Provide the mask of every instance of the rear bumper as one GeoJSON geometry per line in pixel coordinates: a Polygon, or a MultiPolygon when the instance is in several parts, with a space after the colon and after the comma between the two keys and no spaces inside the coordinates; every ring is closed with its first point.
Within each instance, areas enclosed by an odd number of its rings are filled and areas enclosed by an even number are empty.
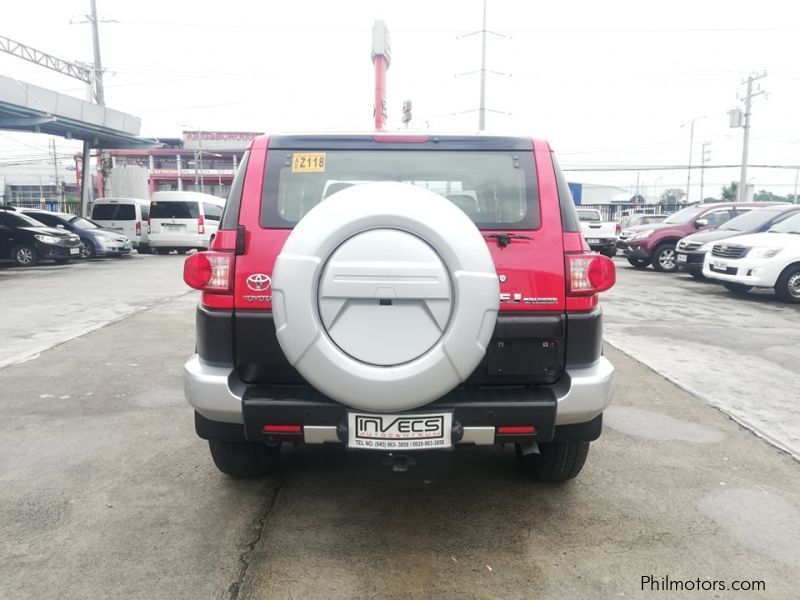
{"type": "Polygon", "coordinates": [[[624,255],[631,258],[638,259],[644,259],[648,260],[651,258],[651,254],[647,251],[643,245],[637,244],[632,244],[628,243],[624,250],[624,255]]]}
{"type": "Polygon", "coordinates": [[[609,250],[617,248],[617,243],[616,238],[602,239],[588,237],[587,239],[597,239],[597,242],[590,242],[586,241],[592,250],[609,250]]]}
{"type": "MultiPolygon", "coordinates": [[[[512,442],[524,440],[495,435],[495,427],[502,425],[535,425],[536,433],[525,440],[543,442],[559,439],[560,434],[573,435],[584,425],[587,439],[595,439],[599,433],[591,424],[600,422],[599,418],[612,399],[614,368],[606,358],[600,357],[594,364],[581,368],[567,369],[557,384],[517,388],[485,388],[473,390],[459,388],[437,401],[417,410],[453,410],[455,423],[462,429],[457,440],[463,443],[491,444],[499,441],[512,442]]],[[[262,433],[263,424],[290,424],[303,426],[302,440],[308,443],[341,442],[348,408],[327,398],[307,386],[245,384],[231,367],[212,366],[195,355],[184,365],[184,384],[187,401],[203,419],[220,425],[231,424],[247,439],[260,439],[272,443],[284,440],[262,433]]]]}
{"type": "Polygon", "coordinates": [[[712,279],[756,287],[774,287],[780,274],[786,266],[784,262],[778,262],[771,259],[748,258],[732,259],[720,258],[709,256],[704,263],[702,271],[705,276],[712,279]],[[726,272],[711,269],[711,261],[722,264],[726,267],[726,272]]]}
{"type": "Polygon", "coordinates": [[[208,247],[208,237],[203,235],[197,235],[187,234],[183,235],[167,234],[151,234],[147,244],[150,248],[204,248],[208,247]]]}

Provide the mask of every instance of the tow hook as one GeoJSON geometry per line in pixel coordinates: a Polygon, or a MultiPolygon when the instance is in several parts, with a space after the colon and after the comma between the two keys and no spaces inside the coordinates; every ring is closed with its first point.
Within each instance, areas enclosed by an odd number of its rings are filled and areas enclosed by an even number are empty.
{"type": "Polygon", "coordinates": [[[382,464],[385,466],[390,466],[393,472],[407,472],[410,466],[416,466],[417,462],[415,459],[407,455],[397,454],[390,452],[388,456],[383,460],[382,464]]]}

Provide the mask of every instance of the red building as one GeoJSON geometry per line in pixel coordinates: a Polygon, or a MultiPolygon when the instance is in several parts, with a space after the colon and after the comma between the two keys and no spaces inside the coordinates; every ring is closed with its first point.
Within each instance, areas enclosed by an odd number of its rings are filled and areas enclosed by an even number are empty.
{"type": "Polygon", "coordinates": [[[142,150],[112,150],[105,153],[104,176],[113,175],[114,169],[136,166],[146,169],[150,195],[155,191],[200,191],[221,197],[227,197],[236,169],[250,140],[260,134],[256,132],[183,131],[183,138],[161,139],[162,147],[142,150]]]}

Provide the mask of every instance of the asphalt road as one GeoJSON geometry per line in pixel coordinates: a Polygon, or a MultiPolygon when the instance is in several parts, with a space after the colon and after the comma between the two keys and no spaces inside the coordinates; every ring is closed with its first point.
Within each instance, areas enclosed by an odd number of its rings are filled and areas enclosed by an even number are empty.
{"type": "Polygon", "coordinates": [[[770,289],[736,296],[719,284],[696,280],[687,274],[666,274],[631,268],[625,259],[617,258],[618,284],[604,296],[605,339],[694,394],[800,460],[800,405],[797,401],[800,384],[800,305],[791,305],[778,301],[770,289]]]}
{"type": "MultiPolygon", "coordinates": [[[[383,468],[377,456],[311,448],[285,449],[283,470],[261,480],[233,481],[216,472],[203,442],[194,436],[191,411],[181,398],[180,363],[192,352],[195,294],[178,294],[0,371],[0,598],[446,598],[619,598],[680,597],[795,598],[800,572],[800,483],[798,463],[702,401],[610,346],[606,353],[618,368],[618,388],[602,439],[593,445],[587,466],[577,480],[563,485],[536,484],[520,478],[509,450],[472,448],[428,459],[404,475],[383,468]],[[766,592],[669,593],[641,592],[641,577],[696,580],[763,580],[766,592]]],[[[178,257],[157,257],[167,277],[179,264],[178,257]]],[[[620,288],[644,275],[620,270],[620,288]]],[[[3,319],[1,326],[22,331],[32,324],[3,319]]],[[[113,302],[112,294],[92,300],[113,302]]]]}

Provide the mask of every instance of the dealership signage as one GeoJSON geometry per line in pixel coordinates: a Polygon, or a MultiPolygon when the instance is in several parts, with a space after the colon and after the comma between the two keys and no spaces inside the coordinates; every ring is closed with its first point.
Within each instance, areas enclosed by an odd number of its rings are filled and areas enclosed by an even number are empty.
{"type": "Polygon", "coordinates": [[[183,148],[193,150],[199,149],[210,150],[244,150],[252,139],[262,133],[255,132],[225,132],[203,131],[183,131],[183,148]]]}

